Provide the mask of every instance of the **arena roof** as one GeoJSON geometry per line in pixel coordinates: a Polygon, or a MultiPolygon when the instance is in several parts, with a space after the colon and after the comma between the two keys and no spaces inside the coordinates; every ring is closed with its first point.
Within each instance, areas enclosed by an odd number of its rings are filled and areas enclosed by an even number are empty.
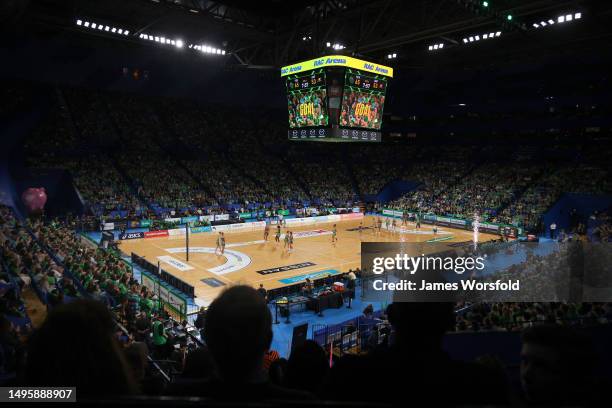
{"type": "MultiPolygon", "coordinates": [[[[71,0],[32,0],[28,3],[8,1],[0,11],[5,17],[19,15],[13,22],[20,26],[76,31],[84,31],[74,23],[79,19],[90,19],[129,29],[129,35],[116,39],[155,46],[142,41],[141,35],[145,33],[179,39],[187,45],[207,44],[214,49],[224,50],[224,64],[258,68],[277,69],[285,65],[327,54],[342,54],[403,68],[421,68],[439,64],[477,67],[483,64],[503,64],[514,58],[529,60],[551,53],[558,54],[572,49],[590,47],[606,53],[611,32],[612,2],[581,0],[492,0],[485,2],[478,0],[422,0],[414,1],[392,0],[312,0],[293,2],[277,0],[266,1],[152,0],[71,0]],[[565,24],[554,24],[560,16],[577,14],[581,17],[565,24]]],[[[110,36],[107,31],[88,33],[97,36],[110,36]]]]}

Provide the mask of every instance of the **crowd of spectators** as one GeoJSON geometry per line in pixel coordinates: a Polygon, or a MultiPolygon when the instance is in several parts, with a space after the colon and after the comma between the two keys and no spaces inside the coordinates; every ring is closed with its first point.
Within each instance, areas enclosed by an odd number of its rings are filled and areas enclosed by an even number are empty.
{"type": "Polygon", "coordinates": [[[596,193],[610,191],[609,173],[596,148],[578,150],[571,158],[563,151],[563,143],[555,144],[544,153],[528,146],[444,145],[403,145],[387,144],[360,146],[289,143],[280,124],[258,111],[210,106],[191,101],[155,98],[74,88],[55,88],[49,100],[55,100],[39,126],[34,129],[24,144],[30,168],[61,168],[70,172],[79,191],[93,214],[105,216],[152,216],[205,213],[209,207],[228,206],[250,209],[271,205],[284,206],[299,205],[309,201],[318,204],[345,204],[360,201],[356,193],[366,196],[378,193],[389,182],[395,180],[415,181],[421,185],[389,205],[396,208],[471,218],[476,214],[484,221],[509,223],[533,230],[540,228],[541,215],[565,192],[596,193]],[[544,166],[537,163],[543,155],[560,155],[564,158],[544,166]]]}

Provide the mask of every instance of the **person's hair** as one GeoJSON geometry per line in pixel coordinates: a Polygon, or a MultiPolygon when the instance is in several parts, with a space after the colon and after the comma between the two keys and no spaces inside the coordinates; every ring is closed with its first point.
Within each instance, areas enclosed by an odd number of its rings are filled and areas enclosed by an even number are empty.
{"type": "Polygon", "coordinates": [[[186,356],[184,369],[181,375],[182,378],[199,379],[204,379],[213,376],[215,372],[215,365],[210,352],[206,346],[203,346],[196,349],[189,351],[186,356]]]}
{"type": "Polygon", "coordinates": [[[269,347],[273,338],[271,314],[263,298],[251,286],[235,286],[227,289],[216,299],[210,305],[204,329],[205,340],[216,363],[220,375],[223,379],[244,380],[254,375],[261,366],[264,353],[269,347]]]}
{"type": "Polygon", "coordinates": [[[68,304],[61,305],[53,309],[39,329],[29,338],[25,376],[25,386],[75,386],[81,396],[96,395],[120,395],[131,394],[136,390],[133,379],[119,347],[114,333],[115,325],[112,316],[104,304],[90,300],[77,300],[68,304]]]}
{"type": "Polygon", "coordinates": [[[286,385],[291,388],[300,389],[317,393],[326,378],[329,371],[329,363],[325,352],[319,344],[312,340],[306,340],[304,343],[296,347],[292,352],[288,361],[285,379],[286,385]]]}
{"type": "Polygon", "coordinates": [[[388,306],[386,313],[391,324],[395,330],[399,338],[407,340],[409,335],[411,341],[428,343],[435,340],[440,340],[446,331],[450,330],[455,323],[454,303],[448,302],[394,302],[388,306]]]}

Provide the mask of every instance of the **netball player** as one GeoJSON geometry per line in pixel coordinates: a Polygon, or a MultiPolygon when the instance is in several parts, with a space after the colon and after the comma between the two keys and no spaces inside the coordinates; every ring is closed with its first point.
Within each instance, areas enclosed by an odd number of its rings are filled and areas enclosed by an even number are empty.
{"type": "Polygon", "coordinates": [[[264,241],[267,241],[268,239],[269,234],[270,230],[270,225],[268,221],[267,220],[265,225],[264,232],[264,241]]]}
{"type": "Polygon", "coordinates": [[[336,243],[338,241],[337,234],[337,228],[336,224],[334,224],[332,230],[332,238],[331,242],[334,243],[336,243]]]}
{"type": "Polygon", "coordinates": [[[280,243],[281,231],[281,226],[279,222],[277,225],[276,231],[275,240],[277,243],[280,243]]]}

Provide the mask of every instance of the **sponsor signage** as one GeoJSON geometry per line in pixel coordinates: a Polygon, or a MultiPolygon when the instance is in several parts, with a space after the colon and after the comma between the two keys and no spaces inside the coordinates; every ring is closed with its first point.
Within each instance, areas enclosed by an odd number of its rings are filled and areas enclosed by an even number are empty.
{"type": "Polygon", "coordinates": [[[301,263],[295,264],[278,267],[261,270],[255,271],[260,274],[265,275],[282,272],[285,272],[297,269],[304,268],[316,265],[315,263],[311,262],[303,262],[301,263]]]}
{"type": "Polygon", "coordinates": [[[308,71],[318,68],[333,66],[340,67],[347,67],[382,75],[389,77],[393,77],[393,68],[378,64],[343,55],[331,55],[309,60],[286,66],[281,68],[281,77],[301,72],[308,71]]]}
{"type": "Polygon", "coordinates": [[[198,217],[196,216],[190,216],[188,217],[184,217],[180,218],[180,222],[184,224],[198,221],[198,217]]]}
{"type": "Polygon", "coordinates": [[[144,238],[152,238],[165,237],[169,236],[168,230],[161,230],[157,231],[149,231],[144,233],[144,238]]]}
{"type": "Polygon", "coordinates": [[[183,262],[171,256],[164,255],[166,256],[158,256],[157,258],[161,261],[181,271],[184,271],[193,270],[194,268],[183,262]]]}
{"type": "Polygon", "coordinates": [[[120,240],[138,239],[146,237],[145,236],[145,232],[128,232],[120,235],[120,240]]]}
{"type": "Polygon", "coordinates": [[[186,232],[185,228],[175,228],[177,229],[172,229],[168,230],[168,235],[171,236],[185,235],[186,233],[186,232]]]}
{"type": "Polygon", "coordinates": [[[292,284],[300,282],[305,281],[306,278],[312,279],[316,279],[320,278],[334,275],[339,274],[339,271],[334,269],[330,269],[321,271],[305,274],[293,276],[288,278],[280,279],[279,282],[286,284],[292,284]]]}
{"type": "Polygon", "coordinates": [[[361,219],[364,217],[363,213],[349,213],[347,214],[340,214],[340,219],[342,220],[361,219]]]}
{"type": "Polygon", "coordinates": [[[214,287],[218,287],[225,286],[225,283],[215,278],[204,278],[206,279],[201,279],[201,281],[209,286],[214,287]]]}
{"type": "Polygon", "coordinates": [[[201,226],[199,227],[194,227],[190,228],[190,232],[193,233],[211,232],[212,231],[212,227],[210,226],[201,226]]]}
{"type": "Polygon", "coordinates": [[[141,220],[139,225],[141,226],[139,227],[150,227],[152,225],[152,221],[147,219],[143,219],[145,220],[141,220]]]}

